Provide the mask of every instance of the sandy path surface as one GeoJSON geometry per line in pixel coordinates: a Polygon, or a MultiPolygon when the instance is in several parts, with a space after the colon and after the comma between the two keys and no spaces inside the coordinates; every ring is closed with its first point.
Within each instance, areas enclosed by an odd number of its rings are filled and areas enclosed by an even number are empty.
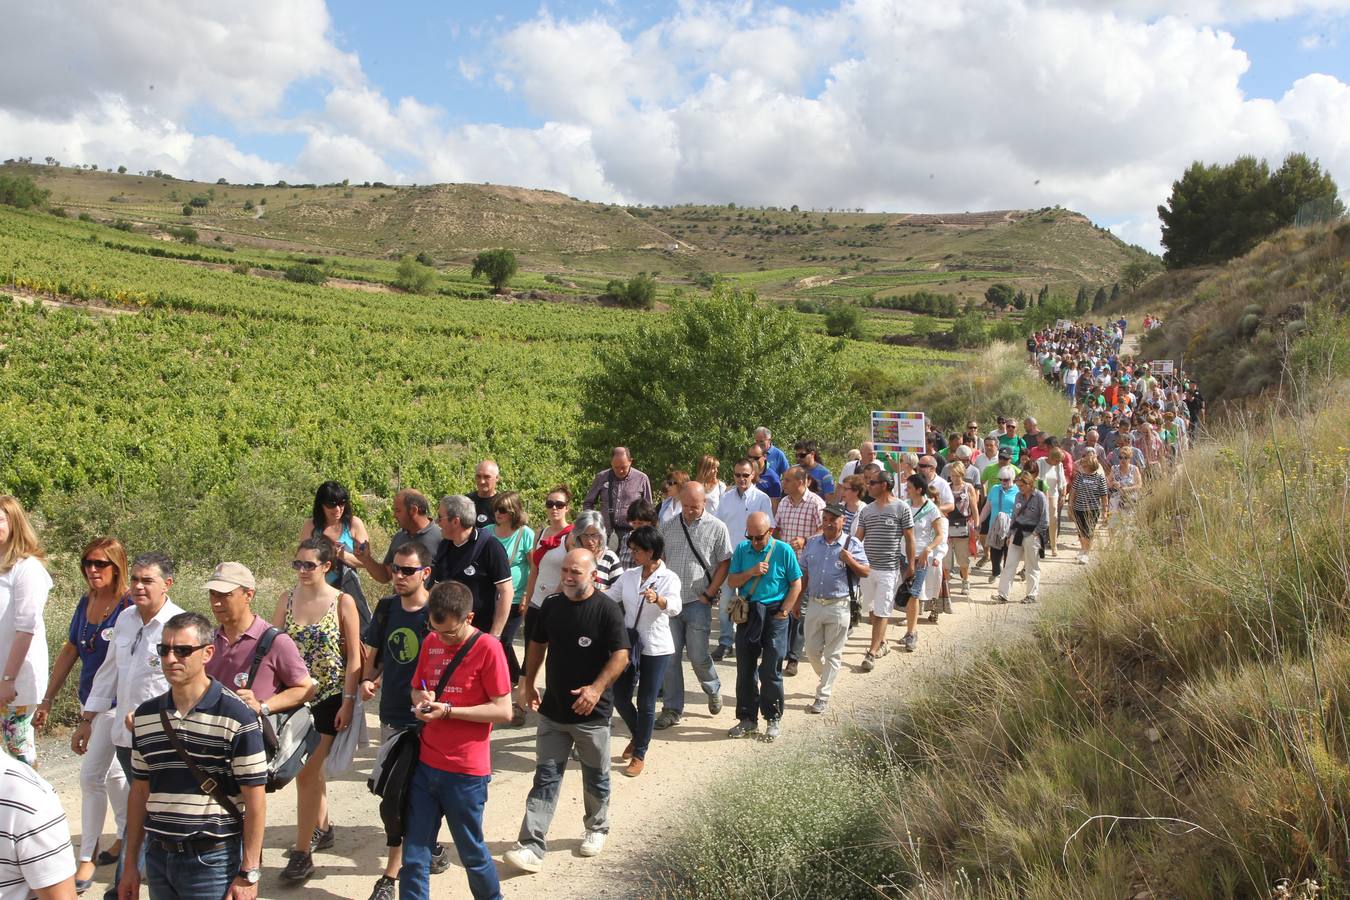
{"type": "MultiPolygon", "coordinates": [[[[918,690],[922,677],[952,670],[979,648],[1027,635],[1036,618],[1040,605],[995,604],[987,568],[973,571],[971,598],[954,596],[954,613],[933,626],[921,618],[919,648],[913,655],[891,652],[871,674],[858,670],[866,647],[865,628],[854,629],[829,711],[819,718],[802,712],[813,698],[816,678],[805,662],[796,678],[786,679],[788,708],[778,743],[727,739],[724,734],[734,723],[734,661],[717,664],[727,708],[712,718],[695,681],[681,725],[656,733],[644,774],[634,780],[623,776],[618,755],[626,741],[626,732],[616,715],[613,748],[611,831],[603,856],[584,860],[577,852],[583,834],[580,771],[571,766],[565,776],[544,873],[522,875],[501,864],[503,894],[508,897],[638,897],[645,884],[646,854],[675,836],[677,818],[703,801],[703,787],[738,765],[763,765],[804,742],[826,740],[839,724],[871,716],[918,690]]],[[[366,790],[365,778],[374,754],[374,747],[359,752],[356,767],[328,787],[337,846],[314,857],[319,871],[302,889],[285,885],[276,877],[285,864],[284,851],[294,839],[295,795],[292,788],[270,797],[261,897],[366,898],[383,866],[384,840],[375,797],[366,790]]],[[[485,823],[487,839],[496,858],[513,846],[534,770],[534,716],[525,728],[500,728],[493,733],[494,774],[485,823]]],[[[40,748],[41,773],[59,790],[74,832],[79,826],[78,760],[63,738],[44,738],[40,748]]],[[[1047,557],[1042,566],[1042,595],[1074,574],[1077,541],[1065,516],[1058,558],[1047,557]]],[[[433,879],[433,897],[469,897],[465,876],[457,865],[433,879]]],[[[104,882],[100,879],[86,897],[99,898],[104,882]]],[[[1025,591],[1024,582],[1014,582],[1013,595],[1019,599],[1025,591]]],[[[111,866],[97,870],[98,879],[111,878],[111,866]]]]}

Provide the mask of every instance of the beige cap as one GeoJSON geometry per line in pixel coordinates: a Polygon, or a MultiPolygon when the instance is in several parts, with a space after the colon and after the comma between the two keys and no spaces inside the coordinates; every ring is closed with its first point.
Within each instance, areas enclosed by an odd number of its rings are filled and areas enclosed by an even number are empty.
{"type": "Polygon", "coordinates": [[[239,587],[255,591],[256,587],[254,578],[250,570],[239,562],[223,562],[216,567],[206,585],[207,590],[227,593],[239,587]]]}

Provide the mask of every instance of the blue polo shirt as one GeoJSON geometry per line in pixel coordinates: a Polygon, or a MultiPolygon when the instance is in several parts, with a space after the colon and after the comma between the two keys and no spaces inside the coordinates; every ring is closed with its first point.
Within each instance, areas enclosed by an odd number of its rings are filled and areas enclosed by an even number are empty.
{"type": "Polygon", "coordinates": [[[781,485],[781,480],[778,474],[766,466],[765,470],[756,483],[756,487],[772,499],[776,499],[781,498],[782,494],[781,485]]]}
{"type": "Polygon", "coordinates": [[[763,551],[755,551],[749,540],[743,540],[736,548],[732,555],[729,572],[733,574],[746,571],[769,558],[769,571],[763,576],[749,581],[740,590],[747,599],[764,604],[776,603],[785,599],[791,583],[802,577],[802,571],[797,559],[797,554],[788,543],[775,538],[768,541],[763,551]]]}
{"type": "Polygon", "coordinates": [[[237,696],[214,678],[196,706],[185,716],[179,716],[170,691],[142,703],[135,711],[132,733],[132,778],[149,782],[145,831],[175,841],[238,836],[243,830],[230,813],[205,792],[173,748],[162,726],[160,710],[168,712],[170,724],[200,770],[215,780],[237,807],[242,807],[241,786],[264,785],[267,780],[267,763],[259,717],[237,696]]]}
{"type": "Polygon", "coordinates": [[[803,552],[807,583],[805,592],[809,597],[844,598],[849,596],[849,592],[846,566],[840,558],[840,551],[846,549],[859,564],[868,564],[862,541],[842,531],[834,542],[827,542],[822,534],[813,535],[806,543],[803,552]]]}
{"type": "Polygon", "coordinates": [[[782,474],[791,466],[785,453],[775,445],[771,445],[766,454],[766,469],[771,470],[781,479],[782,474]]]}

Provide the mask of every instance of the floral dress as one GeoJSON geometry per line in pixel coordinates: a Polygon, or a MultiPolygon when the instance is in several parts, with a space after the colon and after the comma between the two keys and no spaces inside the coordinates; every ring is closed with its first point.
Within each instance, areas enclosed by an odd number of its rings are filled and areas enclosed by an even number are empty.
{"type": "Polygon", "coordinates": [[[316,692],[313,702],[317,703],[343,692],[345,674],[345,659],[338,610],[340,600],[335,600],[322,618],[313,624],[301,625],[294,620],[292,607],[293,595],[287,599],[285,631],[293,640],[300,652],[316,685],[316,692]]]}

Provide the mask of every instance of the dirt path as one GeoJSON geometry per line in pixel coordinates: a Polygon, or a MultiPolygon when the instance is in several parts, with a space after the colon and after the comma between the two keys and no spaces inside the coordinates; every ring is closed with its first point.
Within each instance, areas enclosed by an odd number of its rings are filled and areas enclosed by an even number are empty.
{"type": "MultiPolygon", "coordinates": [[[[544,874],[523,876],[501,865],[505,897],[595,898],[637,896],[645,882],[643,864],[653,847],[675,837],[677,816],[697,807],[706,786],[737,765],[762,766],[804,742],[827,740],[839,724],[877,715],[885,707],[917,691],[924,677],[951,670],[981,647],[1026,636],[1036,619],[1040,605],[995,604],[987,568],[973,572],[971,599],[954,598],[955,613],[933,626],[921,620],[919,649],[912,656],[893,652],[870,674],[857,669],[866,649],[865,629],[856,629],[848,645],[830,709],[823,717],[807,716],[802,710],[813,698],[815,677],[805,663],[800,674],[787,681],[787,711],[780,740],[773,744],[724,737],[734,720],[735,662],[718,663],[727,709],[711,718],[695,682],[682,724],[656,734],[645,773],[635,780],[622,776],[618,756],[627,738],[616,716],[610,835],[603,857],[585,860],[576,853],[582,836],[580,772],[573,766],[565,776],[544,874]]],[[[331,815],[337,829],[335,849],[315,855],[319,873],[301,890],[282,885],[276,876],[286,861],[283,854],[294,838],[295,794],[291,789],[270,798],[261,897],[366,898],[382,865],[384,842],[374,799],[363,783],[375,751],[370,747],[358,755],[357,768],[330,785],[331,815]]],[[[501,728],[493,736],[494,775],[484,827],[490,847],[496,858],[513,845],[533,775],[534,720],[524,728],[501,728]]],[[[73,831],[79,828],[78,760],[63,739],[46,738],[40,747],[41,772],[60,791],[73,831]]],[[[1074,575],[1077,541],[1066,517],[1057,558],[1047,558],[1042,565],[1043,596],[1074,575]]],[[[467,883],[458,866],[433,879],[434,897],[468,897],[467,883]]],[[[96,872],[100,879],[111,878],[111,867],[96,872]]],[[[1014,597],[1024,594],[1023,583],[1014,583],[1014,597]]],[[[98,898],[102,881],[86,897],[98,898]]]]}

